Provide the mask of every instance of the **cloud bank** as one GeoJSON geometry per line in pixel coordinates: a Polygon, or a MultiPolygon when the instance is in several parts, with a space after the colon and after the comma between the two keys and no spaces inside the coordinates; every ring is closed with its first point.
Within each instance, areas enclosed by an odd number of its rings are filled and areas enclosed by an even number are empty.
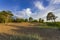
{"type": "Polygon", "coordinates": [[[32,17],[35,19],[41,18],[45,20],[46,22],[46,16],[48,12],[52,12],[57,16],[59,17],[55,20],[60,21],[60,0],[45,0],[49,2],[48,6],[45,7],[43,4],[43,1],[41,1],[37,0],[39,1],[34,1],[33,4],[33,6],[34,4],[33,9],[31,8],[22,9],[22,10],[17,12],[16,15],[23,18],[27,18],[31,16],[32,17]],[[34,9],[35,9],[37,10],[34,10],[34,12],[31,11],[34,9]]]}

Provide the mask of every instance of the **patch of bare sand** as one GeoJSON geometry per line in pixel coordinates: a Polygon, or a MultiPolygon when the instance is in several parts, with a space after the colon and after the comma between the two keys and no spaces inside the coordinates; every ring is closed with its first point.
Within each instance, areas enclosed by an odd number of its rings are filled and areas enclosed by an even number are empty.
{"type": "Polygon", "coordinates": [[[5,33],[15,35],[13,34],[18,34],[15,32],[10,30],[13,29],[18,29],[16,27],[20,26],[25,27],[29,27],[29,25],[34,25],[32,24],[27,22],[23,22],[21,23],[12,23],[2,24],[1,22],[0,27],[0,33],[5,33]]]}

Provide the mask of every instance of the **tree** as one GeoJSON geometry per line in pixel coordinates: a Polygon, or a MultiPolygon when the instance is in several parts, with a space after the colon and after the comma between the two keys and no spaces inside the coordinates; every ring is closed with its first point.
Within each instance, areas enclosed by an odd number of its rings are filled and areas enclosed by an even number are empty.
{"type": "Polygon", "coordinates": [[[57,17],[52,13],[54,12],[49,12],[47,16],[47,21],[50,20],[54,20],[54,23],[57,17]]]}
{"type": "Polygon", "coordinates": [[[25,22],[28,22],[28,19],[25,19],[25,22]]]}
{"type": "Polygon", "coordinates": [[[0,16],[0,23],[4,23],[5,21],[5,17],[1,15],[0,16]]]}
{"type": "Polygon", "coordinates": [[[42,23],[44,22],[44,20],[40,18],[39,17],[39,22],[42,23]]]}
{"type": "Polygon", "coordinates": [[[43,19],[39,18],[39,22],[41,22],[41,20],[43,19]]]}
{"type": "Polygon", "coordinates": [[[1,11],[0,14],[0,20],[1,20],[5,23],[7,23],[13,15],[11,12],[12,11],[1,11]]]}
{"type": "Polygon", "coordinates": [[[31,17],[29,17],[29,22],[32,22],[33,20],[33,18],[31,17]]]}
{"type": "Polygon", "coordinates": [[[37,22],[39,21],[35,19],[34,21],[33,19],[33,22],[37,22]]]}
{"type": "Polygon", "coordinates": [[[11,11],[7,11],[7,22],[11,22],[13,18],[12,16],[14,16],[11,11]]]}
{"type": "Polygon", "coordinates": [[[17,18],[16,17],[15,22],[19,22],[17,23],[22,22],[26,21],[22,18],[17,18]]]}
{"type": "Polygon", "coordinates": [[[42,20],[42,24],[44,22],[43,18],[42,20]]]}

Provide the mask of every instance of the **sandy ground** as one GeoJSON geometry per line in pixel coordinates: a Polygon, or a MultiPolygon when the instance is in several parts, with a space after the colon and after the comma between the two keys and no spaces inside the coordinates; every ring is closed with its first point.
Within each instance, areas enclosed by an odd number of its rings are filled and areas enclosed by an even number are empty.
{"type": "MultiPolygon", "coordinates": [[[[16,27],[18,27],[18,26],[28,27],[29,25],[31,25],[30,23],[7,23],[7,24],[0,24],[0,33],[8,33],[8,34],[12,34],[13,33],[11,30],[11,29],[17,29],[16,27]],[[13,27],[13,26],[16,26],[16,27],[13,27]]],[[[32,25],[33,25],[33,24],[32,25]]]]}
{"type": "Polygon", "coordinates": [[[43,39],[41,40],[60,40],[60,29],[56,29],[46,28],[39,28],[36,26],[34,26],[38,24],[34,23],[36,24],[32,23],[34,24],[28,23],[10,23],[6,24],[0,24],[0,33],[3,34],[3,33],[12,35],[19,34],[28,34],[26,35],[31,34],[38,34],[39,37],[40,35],[43,39]]]}

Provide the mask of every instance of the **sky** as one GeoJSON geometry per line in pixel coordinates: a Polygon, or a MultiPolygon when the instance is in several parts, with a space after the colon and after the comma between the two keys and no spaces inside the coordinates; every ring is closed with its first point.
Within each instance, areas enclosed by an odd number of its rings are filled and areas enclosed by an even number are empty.
{"type": "Polygon", "coordinates": [[[60,21],[60,0],[0,0],[0,11],[7,10],[5,11],[9,10],[13,12],[11,13],[15,14],[13,15],[18,17],[21,18],[26,18],[33,17],[35,19],[41,18],[45,20],[46,22],[46,17],[49,12],[53,12],[58,18],[55,20],[60,21]]]}

